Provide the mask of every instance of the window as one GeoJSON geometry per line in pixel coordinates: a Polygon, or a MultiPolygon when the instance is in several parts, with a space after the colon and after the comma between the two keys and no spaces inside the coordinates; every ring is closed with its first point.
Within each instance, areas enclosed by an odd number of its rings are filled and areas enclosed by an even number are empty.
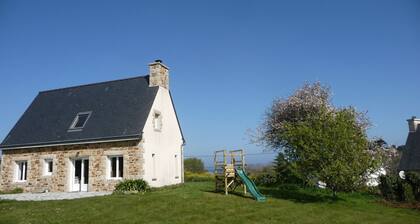
{"type": "Polygon", "coordinates": [[[27,161],[18,161],[17,164],[17,180],[18,182],[22,182],[27,180],[27,161]]]}
{"type": "Polygon", "coordinates": [[[155,110],[153,117],[153,127],[155,131],[160,131],[162,127],[162,117],[160,113],[156,111],[155,110]]]}
{"type": "Polygon", "coordinates": [[[153,174],[152,179],[152,181],[156,181],[157,180],[156,175],[156,154],[153,153],[152,156],[152,176],[153,174]]]}
{"type": "Polygon", "coordinates": [[[175,168],[175,179],[179,179],[178,170],[178,156],[176,155],[174,156],[175,168]]]}
{"type": "Polygon", "coordinates": [[[82,113],[78,113],[72,123],[69,129],[69,131],[81,131],[84,127],[86,125],[87,121],[89,118],[91,114],[91,112],[80,112],[82,113]]]}
{"type": "Polygon", "coordinates": [[[52,175],[53,171],[53,160],[51,159],[45,159],[44,162],[44,176],[47,176],[52,175]]]}
{"type": "Polygon", "coordinates": [[[123,156],[111,156],[113,157],[109,157],[109,168],[110,172],[109,177],[112,178],[122,178],[123,176],[123,156]]]}

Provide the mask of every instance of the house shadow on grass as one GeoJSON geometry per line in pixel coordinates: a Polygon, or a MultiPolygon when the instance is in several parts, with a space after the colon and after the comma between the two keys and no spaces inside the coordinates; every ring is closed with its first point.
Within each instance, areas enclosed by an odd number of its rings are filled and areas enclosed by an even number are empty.
{"type": "Polygon", "coordinates": [[[281,199],[290,200],[294,202],[305,203],[333,203],[345,200],[341,198],[332,196],[332,193],[325,190],[313,188],[302,188],[295,186],[288,186],[286,187],[282,186],[275,188],[260,188],[261,193],[269,197],[281,199]]]}

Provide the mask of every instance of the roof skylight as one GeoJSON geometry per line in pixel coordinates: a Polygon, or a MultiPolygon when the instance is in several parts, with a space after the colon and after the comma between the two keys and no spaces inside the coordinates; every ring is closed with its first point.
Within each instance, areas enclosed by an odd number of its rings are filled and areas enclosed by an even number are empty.
{"type": "Polygon", "coordinates": [[[69,131],[77,131],[82,130],[85,126],[92,112],[90,111],[88,112],[81,112],[77,114],[69,129],[69,131]]]}

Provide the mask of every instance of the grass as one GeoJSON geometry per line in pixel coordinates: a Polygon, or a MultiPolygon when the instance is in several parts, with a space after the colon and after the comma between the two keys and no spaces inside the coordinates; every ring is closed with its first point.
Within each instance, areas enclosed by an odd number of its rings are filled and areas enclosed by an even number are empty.
{"type": "Polygon", "coordinates": [[[375,197],[363,194],[339,194],[339,199],[337,200],[329,196],[327,192],[317,190],[293,189],[282,189],[262,188],[262,192],[269,196],[267,202],[261,203],[255,201],[250,198],[239,195],[225,195],[213,192],[214,182],[195,182],[175,187],[169,187],[138,195],[114,195],[74,200],[33,202],[0,201],[0,223],[169,223],[173,224],[182,223],[406,223],[420,223],[420,211],[409,209],[387,207],[377,202],[375,197]]]}

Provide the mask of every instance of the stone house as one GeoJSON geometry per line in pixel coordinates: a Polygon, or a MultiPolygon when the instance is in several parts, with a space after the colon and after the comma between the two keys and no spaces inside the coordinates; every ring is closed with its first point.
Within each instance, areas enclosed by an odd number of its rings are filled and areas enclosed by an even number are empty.
{"type": "Polygon", "coordinates": [[[0,172],[0,190],[8,190],[18,187],[26,192],[112,191],[117,183],[124,179],[135,179],[142,178],[154,187],[183,183],[183,147],[185,143],[169,88],[169,69],[159,59],[149,65],[149,74],[144,76],[58,89],[40,92],[0,145],[2,153],[0,172]]]}
{"type": "Polygon", "coordinates": [[[405,146],[402,155],[399,166],[399,170],[402,171],[411,171],[420,172],[420,131],[419,127],[420,123],[420,119],[417,118],[413,116],[412,118],[407,120],[408,121],[409,131],[405,146]]]}

